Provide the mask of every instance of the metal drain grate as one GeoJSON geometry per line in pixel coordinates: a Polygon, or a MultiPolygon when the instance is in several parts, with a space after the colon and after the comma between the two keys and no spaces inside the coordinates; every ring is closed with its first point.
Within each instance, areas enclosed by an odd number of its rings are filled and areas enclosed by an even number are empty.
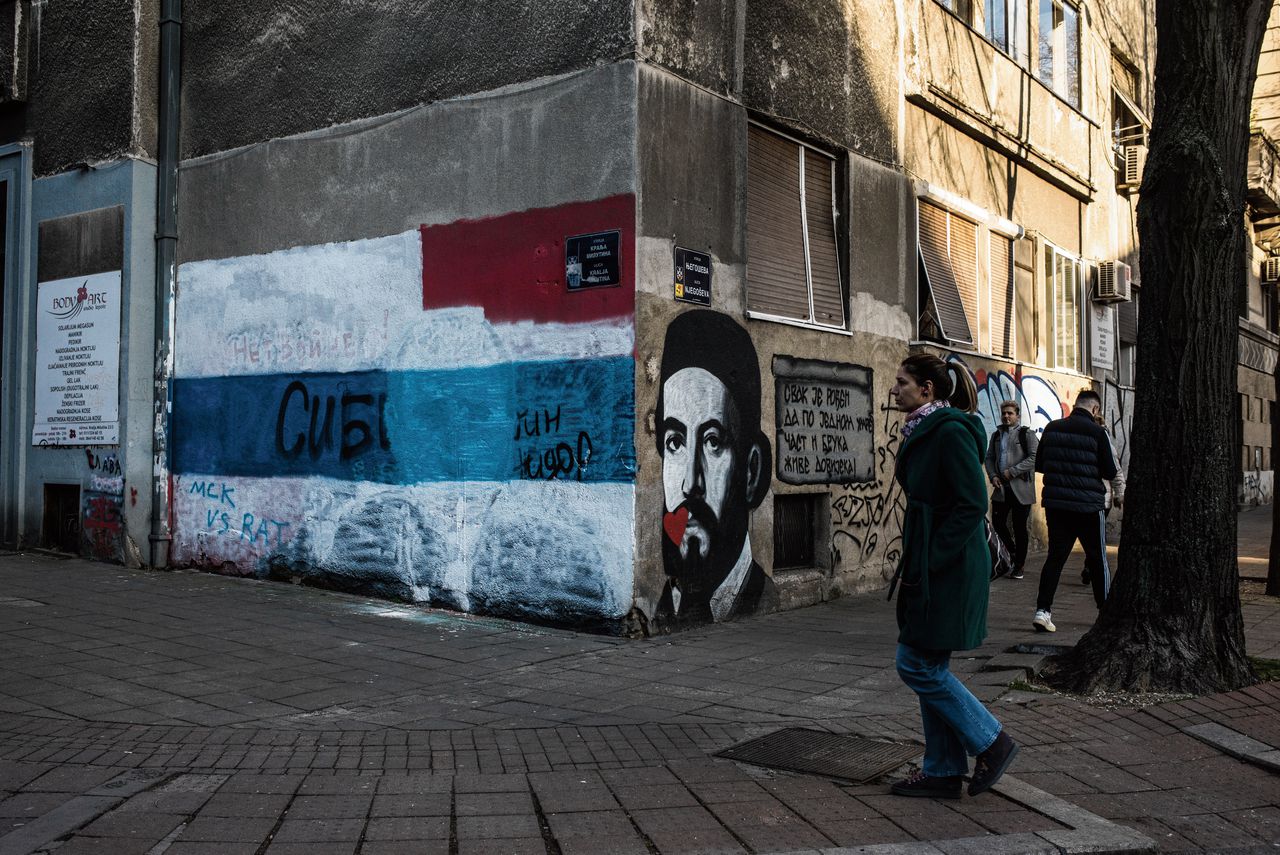
{"type": "Polygon", "coordinates": [[[861,783],[874,779],[921,755],[922,746],[883,742],[852,736],[845,736],[804,728],[787,728],[716,752],[717,756],[766,767],[821,775],[861,783]]]}

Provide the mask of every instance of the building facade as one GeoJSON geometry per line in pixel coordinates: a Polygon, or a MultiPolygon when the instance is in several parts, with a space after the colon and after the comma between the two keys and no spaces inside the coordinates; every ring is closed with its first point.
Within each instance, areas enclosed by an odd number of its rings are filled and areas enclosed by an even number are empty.
{"type": "Polygon", "coordinates": [[[801,3],[556,0],[440,9],[376,3],[279,10],[270,4],[122,0],[116,3],[12,4],[15,56],[0,163],[6,194],[2,518],[6,544],[49,546],[131,564],[163,564],[299,582],[477,612],[643,635],[883,586],[900,558],[904,498],[893,477],[900,419],[887,397],[898,364],[911,349],[928,348],[972,372],[989,430],[1004,399],[1015,399],[1033,430],[1064,414],[1080,389],[1099,390],[1121,460],[1127,464],[1138,293],[1133,207],[1150,94],[1154,33],[1149,4],[1014,0],[847,0],[801,3]],[[165,236],[165,122],[179,128],[175,289],[155,248],[165,236]],[[181,62],[164,65],[180,96],[166,109],[161,33],[181,27],[181,62]],[[84,41],[87,12],[115,41],[84,41]]]}

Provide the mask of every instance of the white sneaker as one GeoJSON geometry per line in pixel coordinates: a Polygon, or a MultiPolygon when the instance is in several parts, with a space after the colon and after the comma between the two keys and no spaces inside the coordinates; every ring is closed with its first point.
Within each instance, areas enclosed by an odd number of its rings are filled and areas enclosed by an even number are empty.
{"type": "Polygon", "coordinates": [[[1056,628],[1051,619],[1051,612],[1043,610],[1036,610],[1033,620],[1033,625],[1036,631],[1047,632],[1055,632],[1056,628]]]}

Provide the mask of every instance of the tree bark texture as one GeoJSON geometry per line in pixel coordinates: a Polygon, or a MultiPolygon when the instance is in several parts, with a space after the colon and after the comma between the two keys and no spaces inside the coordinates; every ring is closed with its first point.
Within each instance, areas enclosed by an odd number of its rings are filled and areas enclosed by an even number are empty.
{"type": "Polygon", "coordinates": [[[1071,652],[1057,659],[1046,674],[1051,683],[1076,692],[1156,690],[1202,693],[1238,688],[1255,680],[1245,652],[1237,560],[1236,488],[1240,464],[1239,437],[1231,416],[1237,391],[1238,294],[1247,268],[1244,197],[1251,92],[1271,0],[1156,0],[1155,102],[1148,154],[1137,213],[1142,289],[1138,334],[1135,411],[1118,574],[1095,626],[1071,652]]]}
{"type": "MultiPolygon", "coordinates": [[[[1271,596],[1280,596],[1280,503],[1275,494],[1276,481],[1273,481],[1272,496],[1272,525],[1268,557],[1268,572],[1265,593],[1271,596]]],[[[1274,416],[1280,412],[1280,405],[1273,411],[1270,425],[1273,473],[1276,469],[1274,455],[1280,448],[1280,424],[1274,416]]],[[[1280,403],[1280,360],[1273,371],[1274,377],[1275,400],[1280,403]]],[[[1280,312],[1280,306],[1276,306],[1273,301],[1272,313],[1280,312]]]]}

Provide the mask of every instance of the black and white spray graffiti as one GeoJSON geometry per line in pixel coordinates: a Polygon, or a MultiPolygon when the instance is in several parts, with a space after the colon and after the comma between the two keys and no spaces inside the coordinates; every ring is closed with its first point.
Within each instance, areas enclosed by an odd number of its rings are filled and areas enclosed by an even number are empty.
{"type": "Polygon", "coordinates": [[[901,442],[899,430],[902,413],[887,403],[881,406],[880,445],[876,446],[872,480],[848,484],[834,497],[832,505],[833,558],[836,563],[843,561],[877,567],[885,580],[891,576],[902,553],[901,534],[906,505],[905,497],[894,475],[898,450],[901,442]]]}
{"type": "Polygon", "coordinates": [[[1132,428],[1134,388],[1120,386],[1109,380],[1105,383],[1104,398],[1104,414],[1105,426],[1111,435],[1121,469],[1127,472],[1130,452],[1130,436],[1132,428]]]}
{"type": "Polygon", "coordinates": [[[752,557],[749,533],[750,513],[762,503],[771,483],[770,444],[760,428],[761,381],[756,351],[747,331],[729,316],[706,309],[681,313],[668,327],[662,354],[656,417],[657,450],[662,459],[663,496],[662,545],[667,581],[654,615],[654,626],[660,631],[776,608],[778,595],[773,581],[752,557]]]}

